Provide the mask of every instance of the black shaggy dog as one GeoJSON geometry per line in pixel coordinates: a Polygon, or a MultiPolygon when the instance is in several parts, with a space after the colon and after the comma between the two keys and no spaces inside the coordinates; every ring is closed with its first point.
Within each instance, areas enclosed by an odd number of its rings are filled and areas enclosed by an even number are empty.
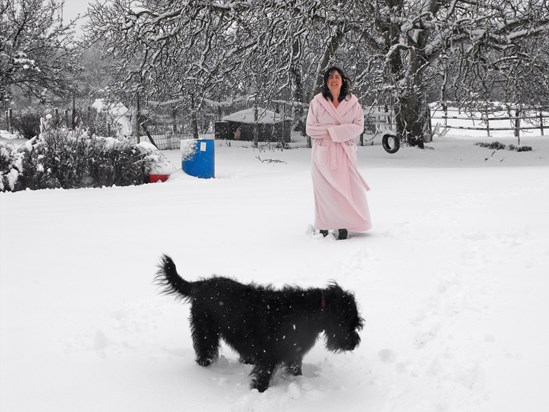
{"type": "Polygon", "coordinates": [[[193,344],[199,366],[209,366],[217,357],[221,338],[238,353],[242,362],[254,365],[252,372],[252,387],[262,392],[268,389],[271,376],[277,366],[284,365],[289,373],[301,376],[303,356],[312,348],[321,332],[325,333],[327,349],[334,352],[351,351],[361,342],[357,331],[363,327],[363,321],[358,312],[354,296],[334,283],[325,288],[302,289],[287,286],[280,290],[253,284],[246,285],[224,277],[215,277],[189,282],[180,277],[171,258],[163,255],[154,282],[163,287],[162,293],[175,295],[190,302],[192,306],[190,318],[193,344]]]}

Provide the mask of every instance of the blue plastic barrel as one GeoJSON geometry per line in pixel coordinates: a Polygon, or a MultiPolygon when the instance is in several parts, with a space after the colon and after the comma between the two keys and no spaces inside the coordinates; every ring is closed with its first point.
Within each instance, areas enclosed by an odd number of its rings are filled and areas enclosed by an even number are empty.
{"type": "Polygon", "coordinates": [[[215,178],[215,141],[212,139],[198,139],[193,141],[195,145],[191,144],[191,148],[194,146],[194,150],[188,150],[183,154],[182,165],[182,169],[186,174],[200,178],[215,178]]]}

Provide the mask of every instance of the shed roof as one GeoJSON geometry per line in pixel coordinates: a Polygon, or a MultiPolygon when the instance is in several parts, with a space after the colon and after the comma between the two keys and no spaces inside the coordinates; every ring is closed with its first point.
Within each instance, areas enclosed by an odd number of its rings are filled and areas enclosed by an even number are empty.
{"type": "MultiPolygon", "coordinates": [[[[254,118],[254,108],[250,108],[237,112],[233,113],[222,118],[223,121],[242,123],[251,124],[255,123],[254,118]]],[[[284,120],[293,120],[289,117],[283,118],[282,114],[278,113],[262,108],[258,108],[258,123],[263,124],[271,124],[278,123],[284,120]]]]}

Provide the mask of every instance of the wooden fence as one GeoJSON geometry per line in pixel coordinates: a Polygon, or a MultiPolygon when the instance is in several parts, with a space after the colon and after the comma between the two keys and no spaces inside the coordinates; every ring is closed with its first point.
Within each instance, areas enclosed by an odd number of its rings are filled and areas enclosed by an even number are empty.
{"type": "Polygon", "coordinates": [[[523,107],[501,108],[501,110],[487,109],[483,111],[467,114],[462,110],[452,108],[442,105],[439,110],[443,114],[439,116],[435,115],[431,116],[431,124],[435,120],[443,120],[442,127],[449,129],[455,129],[485,131],[490,138],[492,131],[513,131],[515,137],[519,138],[522,130],[535,130],[539,129],[542,136],[545,135],[545,130],[549,128],[549,107],[523,107]],[[449,120],[468,120],[473,123],[473,126],[453,125],[448,123],[449,120]],[[502,127],[499,123],[509,121],[509,125],[502,127]],[[456,112],[460,114],[456,116],[448,114],[452,112],[456,112]],[[476,121],[480,124],[478,126],[474,125],[476,121]],[[503,115],[498,115],[495,113],[503,113],[503,115]]]}
{"type": "MultiPolygon", "coordinates": [[[[73,129],[80,126],[85,125],[87,128],[99,116],[91,107],[87,107],[86,111],[80,108],[70,109],[64,109],[54,108],[50,110],[51,117],[51,123],[54,127],[63,126],[73,129]]],[[[28,111],[20,110],[17,112],[10,108],[4,111],[0,124],[12,134],[14,130],[14,117],[20,118],[25,113],[33,113],[38,116],[42,116],[42,113],[38,114],[36,113],[43,112],[38,110],[34,111],[28,111]]],[[[110,130],[113,122],[109,122],[105,115],[103,115],[106,129],[110,130]]]]}
{"type": "MultiPolygon", "coordinates": [[[[437,107],[432,107],[428,110],[429,122],[429,130],[435,130],[437,125],[443,129],[453,129],[483,131],[490,137],[492,132],[501,131],[513,131],[515,137],[520,138],[521,131],[530,130],[540,130],[542,137],[549,128],[549,107],[526,107],[504,108],[500,110],[488,109],[482,112],[469,113],[463,110],[442,105],[437,107]],[[457,122],[472,123],[472,125],[458,125],[457,122]],[[505,122],[509,122],[509,125],[501,125],[505,122]],[[442,123],[437,121],[442,119],[442,123]]],[[[365,133],[369,135],[377,135],[388,129],[393,129],[394,123],[394,112],[386,106],[377,106],[365,111],[365,133]]]]}

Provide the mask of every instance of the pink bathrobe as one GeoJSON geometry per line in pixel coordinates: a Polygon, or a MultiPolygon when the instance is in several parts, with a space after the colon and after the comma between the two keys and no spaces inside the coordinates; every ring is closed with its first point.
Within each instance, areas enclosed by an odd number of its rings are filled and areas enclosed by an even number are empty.
{"type": "Polygon", "coordinates": [[[343,100],[337,108],[321,94],[317,94],[310,103],[306,128],[307,133],[312,139],[312,174],[315,204],[315,228],[320,230],[341,229],[347,229],[351,231],[365,231],[371,228],[371,220],[365,192],[370,189],[357,169],[357,149],[355,138],[363,132],[364,126],[364,118],[363,111],[356,97],[352,95],[349,100],[343,100]]]}

